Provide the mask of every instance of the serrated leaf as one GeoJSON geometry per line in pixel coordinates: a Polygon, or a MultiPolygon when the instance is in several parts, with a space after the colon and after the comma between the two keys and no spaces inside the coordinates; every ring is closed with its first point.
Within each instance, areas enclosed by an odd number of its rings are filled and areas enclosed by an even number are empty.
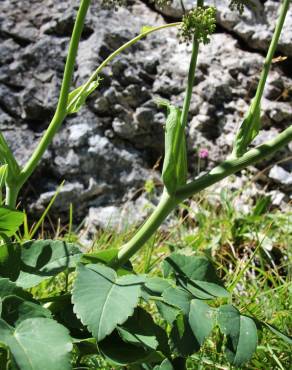
{"type": "Polygon", "coordinates": [[[210,261],[206,257],[188,256],[174,253],[164,260],[163,265],[164,276],[166,277],[174,275],[178,284],[191,293],[196,297],[200,299],[212,299],[215,297],[228,297],[229,294],[218,277],[215,269],[210,261]]]}
{"type": "Polygon", "coordinates": [[[5,236],[9,237],[15,234],[18,229],[22,224],[24,221],[24,213],[4,207],[0,206],[0,233],[4,234],[5,236]]]}
{"type": "Polygon", "coordinates": [[[96,80],[91,82],[88,87],[84,89],[84,85],[82,85],[74,90],[69,94],[67,105],[67,114],[71,114],[75,113],[79,111],[89,95],[99,86],[100,82],[100,78],[98,76],[96,80]]]}
{"type": "Polygon", "coordinates": [[[129,275],[118,277],[114,270],[104,265],[85,265],[80,264],[77,268],[77,276],[74,285],[72,299],[74,306],[74,311],[81,320],[83,324],[87,326],[89,330],[97,340],[99,342],[112,332],[117,326],[122,324],[132,315],[141,295],[141,285],[145,278],[141,276],[129,275]]]}
{"type": "Polygon", "coordinates": [[[236,136],[234,147],[234,152],[236,157],[240,157],[246,152],[248,147],[254,139],[258,134],[260,129],[260,117],[261,109],[259,105],[253,109],[254,103],[252,103],[246,117],[242,123],[236,136]]]}
{"type": "Polygon", "coordinates": [[[184,127],[181,124],[181,110],[167,102],[160,102],[160,104],[167,106],[168,114],[165,129],[165,153],[162,171],[162,180],[169,194],[174,194],[178,187],[178,186],[186,184],[187,174],[187,169],[186,146],[184,127]]]}
{"type": "Polygon", "coordinates": [[[39,304],[25,300],[22,298],[14,295],[5,297],[2,301],[2,309],[1,318],[5,321],[10,325],[14,326],[20,324],[20,322],[25,320],[29,318],[41,317],[46,318],[52,318],[52,315],[50,311],[39,304]]]}
{"type": "Polygon", "coordinates": [[[7,324],[4,320],[0,319],[0,342],[6,345],[9,349],[19,369],[24,370],[68,370],[72,369],[70,362],[70,353],[72,349],[72,344],[71,339],[66,328],[65,328],[53,320],[45,318],[31,318],[23,321],[15,328],[7,324]]]}
{"type": "Polygon", "coordinates": [[[225,305],[218,308],[218,323],[222,333],[226,335],[227,339],[226,348],[225,352],[228,360],[233,366],[241,366],[251,359],[257,347],[257,329],[254,321],[249,317],[240,314],[240,313],[236,308],[231,305],[225,305]]]}
{"type": "Polygon", "coordinates": [[[21,258],[22,262],[21,271],[17,280],[17,285],[18,285],[24,288],[30,288],[35,286],[44,280],[56,275],[61,272],[66,270],[66,269],[75,267],[77,262],[81,259],[82,253],[79,248],[74,244],[58,240],[38,240],[36,241],[30,241],[23,244],[21,248],[21,258]]]}
{"type": "Polygon", "coordinates": [[[199,300],[192,300],[190,305],[189,318],[189,323],[193,333],[201,347],[205,340],[210,334],[213,328],[214,324],[214,311],[205,303],[199,300]]]}

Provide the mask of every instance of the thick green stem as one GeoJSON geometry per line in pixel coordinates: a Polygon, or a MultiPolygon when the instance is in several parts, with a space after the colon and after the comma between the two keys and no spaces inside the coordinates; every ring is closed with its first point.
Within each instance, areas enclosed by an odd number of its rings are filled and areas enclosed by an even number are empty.
{"type": "Polygon", "coordinates": [[[164,191],[161,198],[159,203],[155,210],[130,241],[123,246],[120,251],[116,260],[112,261],[111,266],[114,267],[120,266],[131,258],[143,245],[154,233],[157,229],[162,223],[170,212],[175,208],[177,204],[175,199],[171,198],[166,191],[164,191]]]}
{"type": "Polygon", "coordinates": [[[74,70],[74,66],[77,54],[78,47],[84,25],[85,18],[90,4],[90,0],[82,0],[77,16],[72,35],[65,67],[63,79],[58,103],[55,114],[47,130],[38,145],[31,157],[21,172],[18,182],[18,191],[31,175],[37,166],[44,153],[52,141],[54,136],[60,127],[66,115],[66,110],[69,93],[74,70]]]}
{"type": "Polygon", "coordinates": [[[274,153],[278,150],[292,141],[292,126],[290,126],[276,137],[276,138],[261,145],[256,148],[250,150],[240,158],[235,158],[227,160],[220,164],[207,174],[179,188],[174,197],[170,197],[165,191],[157,208],[150,217],[143,225],[132,239],[122,247],[118,255],[117,259],[113,262],[112,266],[116,268],[122,265],[134,255],[153,234],[169,214],[180,202],[231,175],[257,162],[274,153]]]}

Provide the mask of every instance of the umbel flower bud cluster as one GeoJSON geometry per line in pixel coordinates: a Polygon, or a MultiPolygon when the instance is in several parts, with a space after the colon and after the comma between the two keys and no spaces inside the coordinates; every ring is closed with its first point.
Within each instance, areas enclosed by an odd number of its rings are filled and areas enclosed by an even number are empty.
{"type": "Polygon", "coordinates": [[[183,16],[182,23],[180,27],[178,35],[181,41],[189,43],[194,36],[194,39],[205,44],[207,44],[210,40],[209,36],[215,31],[216,25],[216,9],[213,7],[198,7],[189,11],[183,16]]]}

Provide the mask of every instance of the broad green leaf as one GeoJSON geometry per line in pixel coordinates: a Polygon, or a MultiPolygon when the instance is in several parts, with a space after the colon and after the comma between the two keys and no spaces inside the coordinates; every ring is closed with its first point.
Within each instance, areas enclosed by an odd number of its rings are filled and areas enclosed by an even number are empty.
{"type": "Polygon", "coordinates": [[[281,339],[285,341],[287,343],[291,345],[292,345],[292,337],[284,333],[277,328],[270,324],[264,322],[260,322],[260,323],[281,339]]]}
{"type": "Polygon", "coordinates": [[[0,207],[0,235],[1,233],[9,237],[15,234],[18,229],[22,224],[24,221],[24,213],[4,207],[0,207]]]}
{"type": "Polygon", "coordinates": [[[164,259],[163,266],[164,276],[167,277],[173,275],[176,277],[177,283],[190,292],[196,297],[202,299],[211,299],[215,297],[228,297],[229,295],[228,291],[224,288],[222,283],[218,277],[215,269],[209,260],[205,257],[191,256],[187,256],[175,253],[164,259]]]}
{"type": "Polygon", "coordinates": [[[184,290],[180,288],[178,288],[170,287],[164,291],[162,297],[164,302],[179,308],[185,315],[188,315],[189,313],[190,308],[190,304],[192,297],[189,293],[184,290]]]}
{"type": "Polygon", "coordinates": [[[0,320],[0,342],[6,345],[9,349],[19,369],[24,370],[68,370],[72,369],[70,362],[70,353],[72,349],[72,343],[69,335],[67,329],[53,320],[45,318],[32,318],[23,321],[15,328],[7,324],[4,320],[0,320]]]}
{"type": "Polygon", "coordinates": [[[21,271],[17,280],[17,285],[18,285],[24,288],[30,288],[35,286],[44,280],[56,275],[61,272],[69,268],[73,268],[80,259],[82,255],[80,248],[73,244],[58,240],[37,240],[35,241],[30,241],[23,244],[21,248],[21,258],[22,262],[21,271]]]}
{"type": "Polygon", "coordinates": [[[261,107],[259,106],[254,108],[254,103],[252,103],[246,117],[240,127],[237,135],[235,140],[234,149],[235,156],[238,157],[242,156],[246,152],[248,147],[256,136],[258,135],[260,128],[260,119],[261,107]]]}
{"type": "Polygon", "coordinates": [[[189,323],[193,333],[200,345],[202,345],[207,337],[209,336],[213,328],[214,324],[214,311],[205,303],[199,300],[191,300],[190,308],[189,317],[189,323]]]}
{"type": "Polygon", "coordinates": [[[77,276],[74,285],[72,299],[74,306],[74,311],[81,320],[83,324],[87,326],[89,330],[97,340],[99,342],[112,332],[118,325],[122,324],[132,315],[141,295],[141,285],[144,281],[144,277],[132,275],[125,275],[119,278],[113,269],[103,265],[85,265],[79,264],[77,268],[77,276]]]}
{"type": "Polygon", "coordinates": [[[140,307],[137,307],[134,312],[134,315],[129,318],[125,323],[117,328],[120,336],[125,342],[140,346],[154,350],[158,350],[166,355],[170,355],[170,350],[168,346],[168,340],[167,336],[165,332],[161,327],[154,323],[151,315],[146,311],[140,307]]]}
{"type": "Polygon", "coordinates": [[[13,281],[14,281],[18,278],[20,271],[21,260],[20,257],[20,245],[16,243],[8,243],[0,246],[0,276],[2,277],[6,277],[13,281]]]}
{"type": "Polygon", "coordinates": [[[5,184],[7,176],[8,169],[8,165],[7,164],[0,166],[0,191],[5,184]]]}
{"type": "Polygon", "coordinates": [[[100,82],[100,78],[98,76],[96,80],[91,82],[88,87],[84,89],[84,85],[82,85],[74,90],[69,94],[67,105],[67,114],[72,114],[78,112],[82,106],[85,102],[88,96],[99,86],[100,82]]]}
{"type": "Polygon", "coordinates": [[[159,313],[166,322],[171,325],[175,320],[179,314],[180,312],[180,310],[176,307],[172,305],[165,303],[166,302],[155,301],[155,303],[159,313]]]}
{"type": "Polygon", "coordinates": [[[153,370],[174,370],[173,366],[172,365],[168,359],[166,359],[159,365],[155,366],[153,370]]]}
{"type": "Polygon", "coordinates": [[[241,315],[237,309],[231,305],[225,305],[218,308],[218,323],[222,333],[226,335],[227,339],[226,348],[226,355],[229,362],[233,365],[238,367],[249,361],[256,350],[257,344],[257,329],[254,321],[249,317],[241,315]]]}
{"type": "Polygon", "coordinates": [[[52,318],[52,315],[50,311],[39,304],[25,300],[23,298],[13,295],[5,297],[2,301],[2,311],[1,315],[2,319],[6,321],[9,324],[13,326],[20,324],[20,322],[30,318],[40,317],[47,318],[52,318]]]}
{"type": "Polygon", "coordinates": [[[11,295],[15,295],[19,297],[23,298],[26,300],[32,300],[32,298],[31,294],[19,287],[13,282],[6,278],[0,278],[0,298],[3,299],[3,298],[11,295]]]}
{"type": "Polygon", "coordinates": [[[152,354],[155,353],[152,349],[148,349],[144,347],[134,345],[130,343],[123,341],[116,329],[111,335],[107,337],[99,343],[98,347],[100,351],[105,357],[106,359],[115,364],[120,365],[125,365],[144,362],[144,361],[148,361],[152,354]]]}
{"type": "Polygon", "coordinates": [[[147,277],[145,283],[145,287],[151,291],[157,294],[161,295],[167,288],[171,287],[171,282],[168,280],[158,277],[147,277]]]}
{"type": "Polygon", "coordinates": [[[162,180],[169,194],[174,194],[178,187],[178,186],[186,184],[187,174],[187,168],[186,147],[185,134],[184,129],[181,124],[181,110],[172,105],[164,101],[159,104],[167,106],[168,113],[165,130],[165,153],[162,172],[162,180]]]}

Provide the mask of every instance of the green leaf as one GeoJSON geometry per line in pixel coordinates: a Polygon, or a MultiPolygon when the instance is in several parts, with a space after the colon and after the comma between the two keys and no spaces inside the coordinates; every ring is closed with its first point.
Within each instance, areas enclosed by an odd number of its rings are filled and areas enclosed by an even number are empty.
{"type": "Polygon", "coordinates": [[[218,277],[215,269],[210,261],[206,257],[188,256],[174,253],[164,260],[163,265],[164,276],[167,277],[173,275],[176,277],[177,283],[190,292],[196,297],[202,299],[212,299],[215,297],[228,297],[229,295],[228,291],[224,288],[222,283],[218,277]]]}
{"type": "Polygon", "coordinates": [[[170,287],[164,291],[162,296],[164,302],[179,308],[185,315],[188,315],[189,313],[190,308],[190,304],[192,297],[189,293],[184,290],[180,288],[178,288],[170,287]]]}
{"type": "Polygon", "coordinates": [[[100,351],[105,357],[106,359],[115,364],[120,365],[126,365],[130,364],[139,363],[149,360],[150,356],[154,353],[154,351],[140,346],[136,346],[130,343],[123,341],[116,329],[113,333],[100,342],[98,347],[100,351]]]}
{"type": "Polygon", "coordinates": [[[71,339],[66,328],[65,328],[53,320],[45,318],[32,318],[21,322],[16,328],[10,327],[4,320],[0,320],[0,342],[6,345],[9,349],[20,370],[68,370],[72,369],[70,362],[71,357],[69,353],[72,349],[72,344],[71,339]]]}
{"type": "Polygon", "coordinates": [[[125,342],[144,347],[154,350],[158,350],[166,355],[170,355],[170,350],[168,346],[168,339],[166,334],[164,330],[159,326],[155,324],[150,314],[140,307],[137,307],[134,312],[134,315],[129,318],[123,325],[117,328],[120,336],[125,342]]]}
{"type": "Polygon", "coordinates": [[[168,359],[165,359],[160,365],[154,366],[156,367],[152,370],[174,370],[174,369],[171,363],[168,359]]]}
{"type": "Polygon", "coordinates": [[[147,277],[145,283],[145,287],[152,292],[153,292],[160,295],[168,288],[171,287],[171,282],[168,280],[158,277],[147,277]]]}
{"type": "Polygon", "coordinates": [[[234,148],[234,152],[236,157],[240,157],[246,152],[248,147],[254,139],[258,134],[260,129],[260,117],[261,109],[260,105],[254,108],[254,103],[252,103],[246,117],[240,127],[237,135],[235,141],[234,148]]]}
{"type": "Polygon", "coordinates": [[[186,184],[187,174],[187,169],[186,146],[184,127],[181,124],[181,113],[180,109],[165,101],[161,101],[159,104],[167,106],[168,113],[165,130],[165,153],[162,172],[162,180],[169,194],[174,194],[178,187],[178,186],[186,184]]]}
{"type": "Polygon", "coordinates": [[[52,315],[50,311],[39,304],[28,301],[20,297],[13,295],[5,297],[2,301],[2,311],[1,315],[2,319],[6,321],[9,324],[13,326],[20,324],[20,322],[25,320],[29,318],[41,317],[46,318],[52,318],[52,315]]]}
{"type": "Polygon", "coordinates": [[[253,354],[256,350],[257,344],[257,329],[254,321],[249,317],[241,315],[237,309],[231,305],[225,305],[218,308],[218,323],[221,330],[227,337],[226,351],[225,350],[228,361],[233,365],[239,367],[251,359],[253,354]]]}
{"type": "Polygon", "coordinates": [[[83,324],[87,326],[89,330],[97,340],[99,342],[112,332],[119,324],[122,324],[132,315],[141,295],[141,285],[144,281],[144,277],[132,275],[126,275],[119,278],[113,269],[103,265],[85,265],[80,264],[77,268],[77,276],[74,285],[72,299],[74,306],[74,311],[81,320],[83,324]]]}
{"type": "Polygon", "coordinates": [[[0,207],[0,234],[2,233],[8,237],[9,237],[15,234],[18,229],[22,224],[24,221],[24,213],[4,207],[0,207]]]}
{"type": "Polygon", "coordinates": [[[69,94],[67,105],[67,114],[72,114],[78,112],[82,106],[85,102],[88,96],[99,86],[100,82],[100,78],[98,76],[97,79],[91,82],[88,87],[84,89],[84,85],[82,85],[74,90],[69,94]]]}
{"type": "Polygon", "coordinates": [[[20,257],[21,251],[20,253],[21,248],[19,244],[15,243],[8,243],[0,246],[0,276],[2,277],[6,277],[13,281],[14,281],[18,278],[20,271],[21,261],[20,257]]]}
{"type": "Polygon", "coordinates": [[[192,300],[190,306],[189,319],[189,323],[193,333],[200,345],[202,345],[207,337],[209,336],[213,328],[214,324],[214,311],[205,303],[199,300],[192,300]]]}
{"type": "Polygon", "coordinates": [[[62,241],[56,240],[39,240],[35,241],[30,241],[23,244],[21,248],[21,258],[22,262],[21,271],[17,280],[17,285],[18,285],[24,288],[30,288],[35,286],[44,280],[56,275],[61,272],[69,268],[73,268],[80,259],[82,255],[80,249],[76,245],[62,241]]]}
{"type": "Polygon", "coordinates": [[[19,297],[26,299],[24,300],[28,300],[32,301],[33,300],[31,294],[25,291],[21,288],[19,287],[13,282],[6,278],[0,278],[0,298],[3,299],[3,298],[11,295],[15,295],[19,297]]]}

